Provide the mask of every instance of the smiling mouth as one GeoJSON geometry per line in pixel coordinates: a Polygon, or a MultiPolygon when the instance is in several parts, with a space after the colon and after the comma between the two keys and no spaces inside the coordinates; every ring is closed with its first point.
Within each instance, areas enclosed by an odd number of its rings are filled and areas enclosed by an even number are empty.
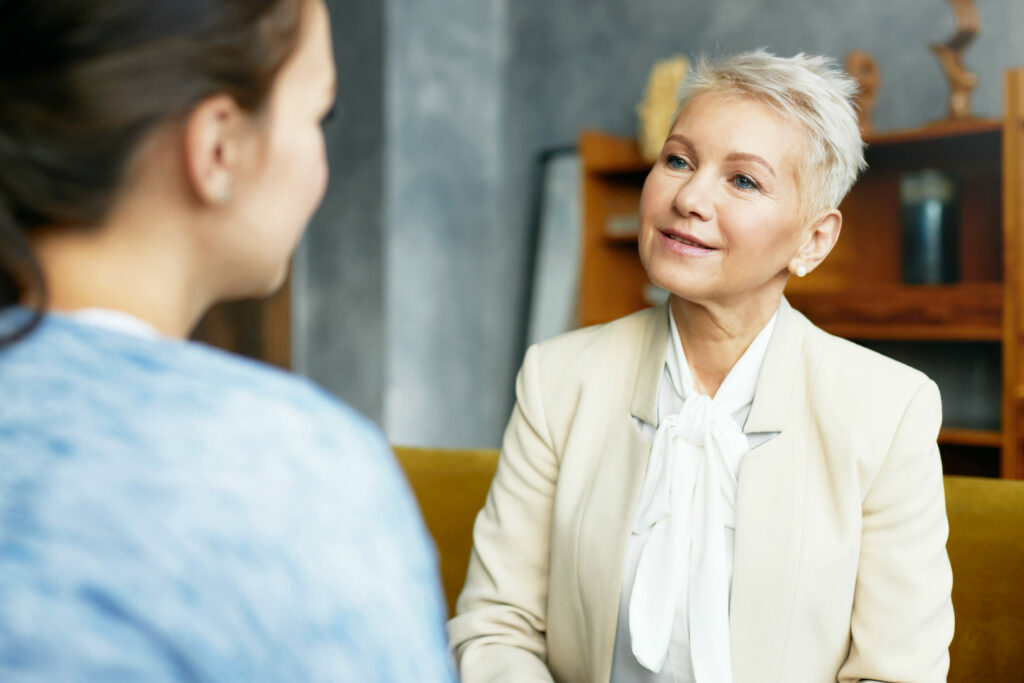
{"type": "Polygon", "coordinates": [[[668,237],[673,240],[682,244],[706,250],[713,250],[713,248],[707,245],[685,237],[683,237],[669,233],[663,233],[668,237]]]}

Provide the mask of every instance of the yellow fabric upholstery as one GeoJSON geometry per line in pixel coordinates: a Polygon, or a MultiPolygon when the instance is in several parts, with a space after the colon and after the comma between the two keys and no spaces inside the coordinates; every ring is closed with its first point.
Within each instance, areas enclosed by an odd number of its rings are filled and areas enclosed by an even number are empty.
{"type": "MultiPolygon", "coordinates": [[[[950,683],[1024,680],[1024,482],[950,476],[944,479],[950,529],[948,548],[954,576],[953,597],[957,626],[951,649],[950,683]]],[[[498,450],[435,450],[398,447],[395,451],[418,499],[426,523],[439,549],[442,579],[451,615],[465,579],[472,542],[472,527],[477,513],[483,505],[497,465],[498,450]]]]}
{"type": "Polygon", "coordinates": [[[436,544],[440,557],[440,569],[450,615],[454,613],[454,604],[464,584],[472,545],[472,527],[478,511],[482,508],[497,466],[498,450],[438,450],[396,447],[395,451],[417,498],[426,524],[436,544]]]}
{"type": "Polygon", "coordinates": [[[955,633],[950,652],[949,683],[974,683],[980,681],[1024,681],[1024,481],[1014,481],[948,476],[945,480],[947,510],[950,526],[950,536],[947,545],[953,570],[953,599],[956,623],[955,633]]]}

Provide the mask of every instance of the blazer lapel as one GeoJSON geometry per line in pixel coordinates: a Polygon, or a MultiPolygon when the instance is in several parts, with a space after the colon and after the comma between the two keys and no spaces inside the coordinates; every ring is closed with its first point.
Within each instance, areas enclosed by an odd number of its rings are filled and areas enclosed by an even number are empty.
{"type": "Polygon", "coordinates": [[[586,614],[584,628],[587,632],[583,641],[594,644],[588,653],[591,680],[607,681],[611,673],[625,556],[651,446],[634,421],[633,416],[649,424],[657,426],[657,396],[660,378],[664,365],[668,326],[666,308],[659,307],[650,311],[639,346],[631,346],[636,354],[636,372],[632,396],[627,397],[629,412],[625,403],[615,411],[602,442],[595,444],[595,476],[581,516],[582,522],[580,555],[577,559],[580,586],[589,598],[582,601],[586,614]]]}
{"type": "Polygon", "coordinates": [[[652,310],[639,351],[638,365],[630,405],[630,415],[654,427],[658,426],[658,414],[657,404],[659,387],[665,364],[668,336],[668,303],[652,310]]]}
{"type": "Polygon", "coordinates": [[[809,323],[783,299],[776,327],[761,370],[750,414],[744,427],[746,433],[779,433],[749,452],[741,464],[737,495],[735,553],[730,612],[730,624],[734,678],[735,683],[778,680],[797,582],[802,535],[807,454],[800,424],[800,406],[806,392],[807,355],[804,346],[809,323]]]}

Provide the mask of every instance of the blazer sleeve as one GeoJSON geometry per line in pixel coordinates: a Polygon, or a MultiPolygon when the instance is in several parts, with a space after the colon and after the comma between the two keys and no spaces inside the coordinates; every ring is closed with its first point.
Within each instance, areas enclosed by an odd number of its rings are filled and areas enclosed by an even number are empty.
{"type": "Polygon", "coordinates": [[[540,352],[537,346],[529,348],[516,381],[517,401],[504,436],[497,470],[485,504],[474,523],[474,545],[469,564],[466,583],[456,605],[456,616],[448,623],[449,636],[464,683],[491,681],[553,681],[546,663],[546,619],[552,515],[559,465],[545,421],[540,382],[540,352]]]}
{"type": "Polygon", "coordinates": [[[941,403],[937,386],[930,379],[921,385],[906,407],[887,454],[864,499],[861,546],[851,625],[852,642],[849,656],[839,671],[839,683],[868,680],[920,683],[946,682],[949,663],[948,648],[953,635],[954,619],[951,599],[952,573],[945,546],[948,534],[941,463],[936,442],[941,420],[941,403]]]}

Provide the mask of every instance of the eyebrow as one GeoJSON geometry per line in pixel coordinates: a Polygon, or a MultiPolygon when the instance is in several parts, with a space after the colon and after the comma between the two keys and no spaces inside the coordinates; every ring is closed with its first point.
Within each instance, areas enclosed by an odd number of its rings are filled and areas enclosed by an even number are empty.
{"type": "Polygon", "coordinates": [[[774,177],[776,176],[774,169],[765,159],[755,154],[734,152],[727,155],[726,159],[730,161],[743,161],[756,163],[762,166],[774,177]]]}
{"type": "MultiPolygon", "coordinates": [[[[773,177],[777,177],[775,171],[771,164],[766,161],[763,157],[751,153],[733,152],[726,156],[726,161],[744,161],[758,164],[765,168],[773,177]]],[[[694,147],[691,141],[681,134],[675,133],[668,136],[668,140],[673,140],[693,149],[694,147]]]]}

